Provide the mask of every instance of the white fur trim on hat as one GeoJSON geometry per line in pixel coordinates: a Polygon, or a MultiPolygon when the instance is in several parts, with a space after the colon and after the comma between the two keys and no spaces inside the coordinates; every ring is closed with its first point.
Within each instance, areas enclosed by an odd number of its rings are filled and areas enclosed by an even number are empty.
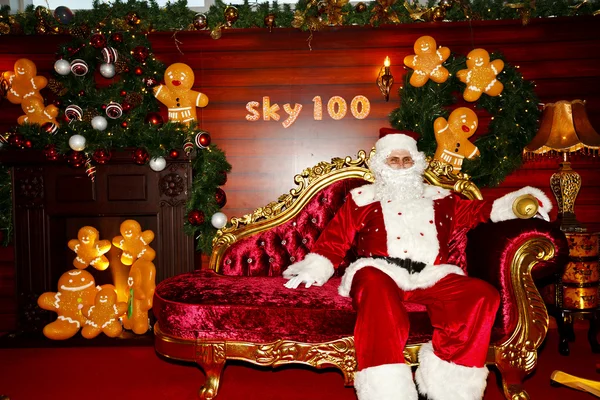
{"type": "Polygon", "coordinates": [[[354,385],[359,400],[396,400],[400,398],[407,400],[418,400],[418,394],[413,379],[412,371],[410,366],[402,363],[396,364],[386,364],[367,368],[355,373],[355,380],[354,385]]]}
{"type": "Polygon", "coordinates": [[[420,393],[426,395],[429,400],[482,400],[487,382],[487,376],[489,372],[486,367],[469,367],[460,365],[440,359],[434,352],[431,342],[422,345],[419,354],[419,366],[415,374],[415,378],[420,393]]]}
{"type": "Polygon", "coordinates": [[[388,134],[382,138],[377,141],[375,145],[376,153],[381,154],[386,157],[394,150],[399,150],[404,149],[409,151],[413,155],[419,153],[417,146],[417,142],[409,136],[404,134],[388,134]]]}

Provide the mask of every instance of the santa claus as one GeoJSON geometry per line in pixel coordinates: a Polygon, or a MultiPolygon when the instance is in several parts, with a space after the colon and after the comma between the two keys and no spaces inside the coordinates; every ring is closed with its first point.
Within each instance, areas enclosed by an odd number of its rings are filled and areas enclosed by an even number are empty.
{"type": "Polygon", "coordinates": [[[526,192],[536,197],[540,205],[538,211],[546,220],[552,204],[541,190],[527,187],[491,202],[464,199],[445,189],[424,183],[423,175],[426,165],[424,153],[418,151],[414,133],[406,132],[385,136],[377,141],[375,154],[370,161],[370,168],[376,178],[374,183],[354,189],[303,260],[288,267],[283,274],[288,280],[284,286],[295,290],[302,282],[307,287],[324,284],[332,275],[350,247],[354,245],[358,258],[346,270],[339,288],[340,295],[352,297],[357,316],[354,334],[358,370],[355,376],[355,388],[359,400],[418,399],[419,393],[431,400],[475,400],[483,397],[488,371],[485,364],[491,332],[499,302],[499,295],[496,289],[484,281],[466,276],[460,267],[448,263],[450,237],[457,231],[471,229],[479,223],[490,220],[495,222],[515,218],[512,208],[513,201],[526,192]],[[434,330],[432,341],[423,345],[419,353],[419,366],[415,374],[418,392],[414,382],[411,367],[405,363],[403,351],[408,338],[409,320],[403,302],[421,303],[426,306],[434,330]]]}

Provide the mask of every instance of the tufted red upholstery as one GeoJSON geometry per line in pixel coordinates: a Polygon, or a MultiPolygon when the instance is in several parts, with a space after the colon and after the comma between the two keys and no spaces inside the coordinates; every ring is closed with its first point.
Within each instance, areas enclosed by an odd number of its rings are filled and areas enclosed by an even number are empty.
{"type": "MultiPolygon", "coordinates": [[[[309,251],[321,232],[343,203],[350,190],[366,183],[363,179],[348,179],[330,184],[314,196],[296,217],[283,224],[266,231],[238,241],[227,250],[223,257],[223,266],[220,272],[225,275],[242,276],[280,276],[283,270],[296,260],[301,260],[309,251]]],[[[353,254],[348,254],[344,263],[338,271],[338,275],[342,274],[346,266],[355,258],[353,254]]]]}

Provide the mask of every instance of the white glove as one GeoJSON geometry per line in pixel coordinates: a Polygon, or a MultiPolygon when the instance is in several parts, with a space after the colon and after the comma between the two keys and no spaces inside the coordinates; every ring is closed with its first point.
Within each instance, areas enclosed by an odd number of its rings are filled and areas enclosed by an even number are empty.
{"type": "Polygon", "coordinates": [[[549,213],[552,208],[552,203],[548,197],[539,189],[534,187],[527,186],[515,191],[507,194],[495,200],[493,204],[490,218],[492,222],[498,222],[506,220],[515,219],[516,217],[512,209],[513,202],[520,196],[524,194],[529,194],[535,196],[539,204],[538,212],[539,216],[549,222],[549,213]]]}
{"type": "Polygon", "coordinates": [[[320,286],[327,282],[334,272],[333,264],[325,257],[315,253],[309,253],[303,260],[289,266],[283,273],[283,277],[290,280],[283,285],[290,289],[295,289],[302,283],[304,283],[306,288],[308,288],[313,285],[320,286]]]}

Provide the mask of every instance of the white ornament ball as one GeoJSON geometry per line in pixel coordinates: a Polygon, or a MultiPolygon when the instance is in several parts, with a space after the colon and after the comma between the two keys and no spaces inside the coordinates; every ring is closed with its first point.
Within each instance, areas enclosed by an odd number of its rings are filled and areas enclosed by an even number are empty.
{"type": "Polygon", "coordinates": [[[227,221],[227,217],[224,213],[220,212],[216,212],[218,213],[213,214],[211,218],[211,223],[215,228],[220,229],[224,227],[226,225],[227,221]]]}
{"type": "Polygon", "coordinates": [[[81,151],[85,149],[86,141],[85,137],[81,135],[77,134],[75,134],[69,138],[69,145],[72,150],[77,151],[81,151]]]}
{"type": "Polygon", "coordinates": [[[99,70],[101,75],[105,78],[111,78],[115,76],[116,72],[115,66],[112,64],[107,63],[103,63],[102,65],[101,63],[99,70]]]}
{"type": "Polygon", "coordinates": [[[107,119],[102,116],[97,116],[92,119],[91,124],[93,128],[97,130],[102,131],[106,129],[108,124],[107,119]]]}
{"type": "Polygon", "coordinates": [[[150,168],[154,171],[159,172],[165,169],[166,165],[166,161],[165,158],[161,157],[155,157],[150,160],[149,164],[150,168]]]}
{"type": "Polygon", "coordinates": [[[55,62],[54,66],[54,70],[60,75],[66,76],[67,75],[71,73],[71,66],[68,60],[60,59],[55,62]]]}

